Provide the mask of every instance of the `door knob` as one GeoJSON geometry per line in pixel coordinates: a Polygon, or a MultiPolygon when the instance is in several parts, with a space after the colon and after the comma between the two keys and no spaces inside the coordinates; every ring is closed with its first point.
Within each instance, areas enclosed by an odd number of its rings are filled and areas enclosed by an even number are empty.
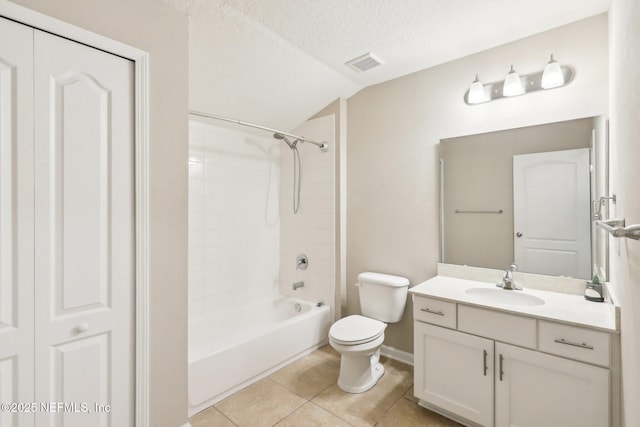
{"type": "Polygon", "coordinates": [[[80,333],[88,331],[89,327],[89,324],[85,322],[84,322],[80,324],[75,328],[78,333],[80,333]]]}
{"type": "Polygon", "coordinates": [[[522,237],[523,234],[521,232],[517,232],[516,235],[518,238],[522,237]]]}

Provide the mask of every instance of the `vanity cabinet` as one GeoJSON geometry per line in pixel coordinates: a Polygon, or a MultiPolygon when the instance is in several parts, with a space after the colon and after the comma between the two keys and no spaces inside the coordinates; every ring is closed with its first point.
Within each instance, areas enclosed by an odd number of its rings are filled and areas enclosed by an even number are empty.
{"type": "Polygon", "coordinates": [[[517,426],[521,427],[558,426],[601,427],[616,424],[610,421],[610,334],[603,332],[462,304],[414,295],[414,356],[415,394],[421,405],[468,425],[491,426],[517,426]],[[453,304],[446,313],[439,304],[453,304]]]}
{"type": "Polygon", "coordinates": [[[609,425],[609,370],[591,365],[502,343],[495,342],[496,361],[495,402],[495,427],[512,426],[604,427],[609,425]]]}
{"type": "Polygon", "coordinates": [[[429,408],[453,418],[459,416],[483,426],[493,426],[494,362],[494,341],[487,339],[416,321],[414,327],[415,340],[414,347],[414,394],[429,408]]]}

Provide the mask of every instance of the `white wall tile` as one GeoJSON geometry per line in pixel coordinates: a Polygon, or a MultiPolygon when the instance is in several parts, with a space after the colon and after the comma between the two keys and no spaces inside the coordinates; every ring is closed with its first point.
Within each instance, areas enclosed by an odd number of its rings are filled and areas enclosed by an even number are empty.
{"type": "Polygon", "coordinates": [[[190,222],[189,227],[189,268],[190,320],[275,296],[278,292],[280,239],[279,212],[279,142],[267,137],[260,137],[220,127],[194,122],[190,123],[189,203],[190,222]]]}
{"type": "MultiPolygon", "coordinates": [[[[192,123],[190,141],[190,190],[189,209],[190,215],[189,236],[190,240],[189,287],[190,320],[273,297],[281,293],[312,301],[332,303],[335,284],[334,263],[335,198],[334,193],[335,180],[333,147],[326,153],[322,153],[310,144],[300,146],[302,166],[300,211],[296,216],[292,211],[292,155],[285,146],[280,159],[282,145],[276,140],[200,123],[192,123]],[[311,261],[306,271],[297,270],[295,262],[298,253],[306,253],[311,261]],[[294,292],[290,285],[299,280],[305,281],[305,287],[294,292]]],[[[320,128],[327,134],[316,139],[333,140],[333,129],[325,121],[320,128]]],[[[311,129],[309,135],[317,130],[311,129]]]]}
{"type": "Polygon", "coordinates": [[[300,149],[302,167],[300,208],[297,214],[293,215],[292,208],[293,166],[290,153],[281,155],[281,180],[282,184],[280,198],[281,220],[281,247],[280,274],[282,281],[280,288],[281,293],[314,302],[322,301],[333,306],[335,283],[334,265],[335,249],[335,182],[333,140],[334,131],[332,122],[321,118],[309,122],[295,132],[317,140],[330,141],[330,149],[325,154],[312,145],[303,145],[300,149]],[[309,267],[305,270],[297,270],[295,264],[298,253],[305,253],[309,259],[309,267]],[[293,292],[292,284],[300,280],[304,281],[304,287],[293,292]]]}

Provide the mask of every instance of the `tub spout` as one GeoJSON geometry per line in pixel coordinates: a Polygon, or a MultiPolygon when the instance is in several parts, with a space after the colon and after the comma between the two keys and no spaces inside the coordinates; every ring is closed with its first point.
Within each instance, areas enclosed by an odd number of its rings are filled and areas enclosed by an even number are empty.
{"type": "Polygon", "coordinates": [[[304,287],[304,282],[302,281],[297,282],[293,283],[292,287],[294,291],[298,289],[299,288],[304,287]]]}

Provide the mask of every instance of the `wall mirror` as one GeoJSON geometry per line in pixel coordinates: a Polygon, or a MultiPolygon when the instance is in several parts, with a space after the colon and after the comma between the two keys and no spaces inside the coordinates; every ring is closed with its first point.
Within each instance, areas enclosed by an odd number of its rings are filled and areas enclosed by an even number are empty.
{"type": "MultiPolygon", "coordinates": [[[[593,225],[594,206],[594,202],[608,195],[608,129],[606,117],[593,117],[441,140],[439,146],[441,170],[441,261],[447,263],[500,269],[504,269],[515,261],[521,271],[533,273],[588,279],[597,273],[601,280],[606,280],[608,271],[608,240],[606,232],[593,225]]],[[[606,200],[600,214],[607,219],[610,200],[606,200]]]]}

